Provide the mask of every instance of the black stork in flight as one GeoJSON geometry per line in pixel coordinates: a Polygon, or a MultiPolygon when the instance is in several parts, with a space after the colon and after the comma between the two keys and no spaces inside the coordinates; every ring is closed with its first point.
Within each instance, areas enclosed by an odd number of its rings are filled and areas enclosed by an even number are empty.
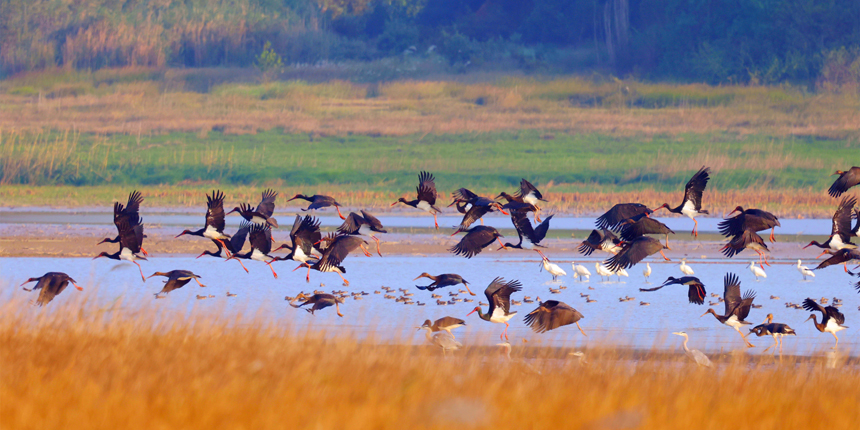
{"type": "Polygon", "coordinates": [[[511,212],[511,218],[519,237],[519,242],[515,244],[505,243],[503,248],[512,248],[529,250],[533,250],[539,253],[542,257],[547,258],[538,248],[543,248],[544,246],[539,244],[545,237],[548,231],[550,221],[554,215],[550,215],[540,224],[535,228],[532,227],[531,222],[528,218],[525,212],[511,212]]]}
{"type": "Polygon", "coordinates": [[[704,284],[696,277],[690,276],[686,276],[679,278],[672,277],[670,276],[663,284],[657,287],[647,289],[641,288],[638,290],[645,292],[649,292],[656,291],[668,285],[684,285],[688,287],[688,298],[690,303],[701,305],[703,304],[706,297],[706,292],[704,284]]]}
{"type": "Polygon", "coordinates": [[[585,256],[589,256],[596,250],[603,251],[612,254],[617,254],[621,249],[621,241],[617,236],[607,229],[594,229],[590,234],[578,247],[578,251],[585,256]]]}
{"type": "Polygon", "coordinates": [[[719,232],[726,237],[732,237],[740,235],[745,231],[757,232],[769,229],[771,230],[769,238],[770,242],[775,242],[774,232],[775,226],[781,226],[777,217],[771,213],[760,209],[745,209],[738,205],[733,211],[729,213],[729,217],[720,222],[718,225],[719,232]],[[732,216],[735,212],[737,215],[732,216]]]}
{"type": "Polygon", "coordinates": [[[347,217],[343,223],[336,231],[340,234],[364,236],[373,239],[377,245],[377,253],[381,258],[380,241],[373,233],[387,233],[382,224],[377,218],[365,211],[361,210],[361,215],[351,212],[347,217]]]}
{"type": "Polygon", "coordinates": [[[669,249],[658,240],[644,235],[629,242],[623,242],[621,249],[618,253],[605,261],[604,265],[613,273],[623,269],[629,268],[651,255],[659,252],[665,261],[671,261],[663,253],[663,249],[669,249]]]}
{"type": "Polygon", "coordinates": [[[613,206],[612,208],[596,219],[595,224],[598,229],[615,230],[619,229],[625,220],[635,218],[644,215],[650,215],[653,211],[643,204],[637,203],[621,203],[613,206]]]}
{"type": "Polygon", "coordinates": [[[584,317],[580,312],[568,305],[562,302],[554,300],[541,302],[537,308],[527,314],[524,319],[525,324],[531,327],[532,330],[537,333],[543,333],[570,324],[576,324],[582,334],[587,337],[584,331],[581,327],[578,322],[584,317]]]}
{"type": "Polygon", "coordinates": [[[767,260],[765,252],[769,252],[769,248],[761,237],[756,233],[750,230],[745,230],[738,234],[733,236],[729,242],[719,250],[729,259],[746,249],[750,249],[756,252],[759,256],[759,263],[763,270],[763,264],[771,265],[767,260]]]}
{"type": "Polygon", "coordinates": [[[275,257],[274,261],[293,260],[304,264],[309,258],[320,258],[322,254],[317,245],[322,238],[320,230],[320,220],[307,215],[303,218],[296,214],[296,219],[290,233],[291,244],[284,243],[272,252],[282,249],[287,249],[291,251],[286,257],[275,257]]]}
{"type": "Polygon", "coordinates": [[[814,270],[819,270],[832,265],[843,264],[844,270],[846,273],[850,273],[847,268],[848,261],[856,260],[860,261],[860,250],[856,249],[846,249],[848,248],[837,251],[826,249],[824,252],[832,256],[820,263],[814,270]]]}
{"type": "Polygon", "coordinates": [[[36,305],[41,306],[48,304],[52,299],[58,295],[71,283],[78,291],[83,291],[83,288],[77,285],[76,281],[66,274],[61,272],[48,272],[40,277],[34,278],[30,278],[20,285],[23,286],[30,282],[38,282],[32,289],[22,288],[26,291],[41,290],[38,297],[35,302],[36,305]]]}
{"type": "Polygon", "coordinates": [[[129,261],[137,265],[140,271],[141,278],[145,282],[146,279],[139,264],[136,260],[147,260],[144,257],[137,254],[141,252],[144,236],[142,222],[132,227],[129,223],[129,219],[121,219],[119,229],[120,249],[116,253],[110,254],[106,252],[102,252],[92,259],[103,257],[115,260],[124,260],[129,261]]]}
{"type": "Polygon", "coordinates": [[[390,205],[393,206],[399,203],[403,203],[407,205],[427,212],[433,215],[435,227],[438,231],[439,226],[437,219],[437,214],[442,212],[436,205],[437,194],[434,177],[430,172],[422,171],[419,175],[419,184],[417,187],[417,198],[413,200],[409,201],[402,197],[390,205]]]}
{"type": "Polygon", "coordinates": [[[804,249],[810,246],[816,246],[825,250],[818,257],[823,256],[827,249],[838,251],[842,249],[856,249],[857,245],[851,242],[852,232],[851,222],[852,216],[852,210],[856,203],[856,198],[852,196],[843,198],[832,219],[832,223],[831,234],[823,244],[816,241],[811,241],[804,249]]]}
{"type": "Polygon", "coordinates": [[[668,241],[668,235],[676,233],[663,223],[650,217],[647,213],[622,221],[621,227],[620,236],[623,241],[631,241],[639,237],[650,234],[656,234],[665,235],[666,241],[666,249],[670,249],[668,241]]]}
{"type": "Polygon", "coordinates": [[[745,325],[751,325],[751,323],[745,320],[749,313],[754,299],[756,295],[755,291],[749,290],[741,297],[739,277],[732,273],[728,273],[724,279],[724,295],[725,315],[718,315],[713,308],[709,308],[702,316],[704,316],[710,313],[721,323],[733,328],[739,333],[748,347],[753,347],[746,337],[739,329],[745,325]]]}
{"type": "Polygon", "coordinates": [[[299,293],[294,299],[289,302],[290,305],[295,308],[301,308],[307,305],[314,305],[310,308],[305,308],[305,310],[313,315],[315,311],[323,309],[332,306],[336,306],[336,312],[339,317],[344,317],[344,315],[339,312],[339,304],[344,304],[344,299],[331,294],[319,293],[308,296],[303,293],[299,293]],[[297,305],[295,303],[301,299],[302,303],[297,305]]]}
{"type": "Polygon", "coordinates": [[[413,281],[423,278],[427,278],[433,281],[429,286],[416,286],[418,289],[423,290],[433,291],[440,288],[462,284],[465,286],[470,295],[475,296],[476,294],[470,291],[468,282],[459,275],[455,274],[443,274],[436,276],[431,275],[425,272],[418,276],[413,281]]]}
{"type": "MultiPolygon", "coordinates": [[[[114,223],[117,229],[118,233],[120,232],[120,225],[124,220],[133,228],[142,222],[139,213],[139,209],[144,199],[139,191],[135,190],[129,194],[127,203],[124,207],[120,202],[114,202],[114,223]]],[[[104,238],[99,244],[104,243],[120,243],[120,233],[115,238],[104,238]]],[[[140,250],[144,255],[148,255],[144,248],[140,250]]]]}
{"type": "Polygon", "coordinates": [[[831,186],[828,191],[829,195],[837,199],[841,194],[845,192],[850,188],[859,184],[860,184],[860,167],[855,166],[846,171],[838,170],[832,175],[839,175],[839,177],[831,186]]]}
{"type": "Polygon", "coordinates": [[[197,282],[200,287],[206,287],[198,279],[202,277],[187,270],[173,270],[168,272],[155,272],[147,278],[150,278],[156,276],[163,276],[168,278],[168,280],[164,282],[165,284],[161,291],[155,294],[155,298],[161,298],[161,294],[167,294],[172,291],[180,288],[189,283],[192,279],[197,282]]]}
{"type": "Polygon", "coordinates": [[[678,214],[682,214],[690,218],[694,221],[695,225],[691,234],[697,237],[698,233],[697,228],[698,224],[695,217],[701,214],[710,214],[707,210],[702,209],[702,196],[709,180],[709,168],[703,166],[686,184],[684,198],[681,204],[674,208],[670,207],[668,203],[665,203],[654,210],[654,212],[662,208],[666,208],[670,212],[678,214]]]}
{"type": "Polygon", "coordinates": [[[306,208],[300,210],[305,211],[314,210],[332,206],[335,208],[340,218],[344,220],[346,219],[341,213],[339,209],[340,205],[333,197],[322,195],[307,196],[303,194],[296,194],[295,196],[288,200],[289,201],[300,199],[308,201],[311,204],[306,208]]]}
{"type": "MultiPolygon", "coordinates": [[[[176,238],[187,234],[207,238],[219,243],[227,249],[228,257],[232,252],[225,241],[232,237],[224,233],[225,223],[225,213],[223,208],[224,194],[219,190],[215,190],[211,196],[207,193],[207,210],[204,227],[195,231],[185,230],[176,236],[176,238]]],[[[221,248],[219,245],[219,252],[221,248]]]]}
{"type": "Polygon", "coordinates": [[[488,213],[497,210],[508,216],[510,214],[504,211],[500,203],[488,198],[479,196],[464,187],[454,192],[454,200],[448,207],[456,204],[459,212],[464,213],[464,216],[458,228],[452,235],[468,230],[471,225],[488,213]]]}
{"type": "MultiPolygon", "coordinates": [[[[231,260],[248,259],[263,262],[270,268],[273,274],[274,278],[278,277],[271,264],[274,258],[270,255],[272,244],[271,227],[267,224],[260,224],[243,221],[241,228],[249,228],[249,242],[252,248],[245,253],[236,252],[224,261],[231,260]]],[[[247,273],[247,268],[243,266],[247,273]]]]}
{"type": "Polygon", "coordinates": [[[483,313],[479,306],[474,308],[467,316],[478,311],[478,316],[482,319],[494,323],[503,323],[507,326],[499,338],[507,339],[507,330],[509,326],[508,321],[518,312],[510,312],[511,294],[522,290],[522,285],[518,280],[513,280],[506,282],[502,277],[496,277],[485,290],[485,295],[488,300],[489,306],[487,314],[483,313]]]}
{"type": "Polygon", "coordinates": [[[278,193],[270,189],[263,191],[261,200],[256,209],[252,209],[251,204],[243,203],[226,214],[228,215],[236,211],[247,221],[253,224],[267,225],[273,228],[278,228],[277,220],[273,216],[275,207],[275,203],[278,193]]]}
{"type": "Polygon", "coordinates": [[[520,184],[520,189],[512,196],[504,192],[500,193],[495,199],[504,198],[509,204],[520,203],[528,206],[524,206],[527,212],[534,212],[535,222],[539,223],[541,222],[539,214],[541,210],[539,204],[541,201],[546,202],[541,193],[536,187],[524,178],[522,178],[520,184]]]}
{"type": "Polygon", "coordinates": [[[461,255],[467,258],[471,258],[479,253],[485,248],[492,244],[494,241],[498,240],[503,249],[506,246],[501,242],[500,238],[504,236],[499,233],[495,228],[488,226],[475,226],[468,230],[466,235],[461,239],[459,243],[448,250],[456,255],[461,255]]]}
{"type": "MultiPolygon", "coordinates": [[[[206,250],[201,253],[197,258],[207,255],[218,258],[228,258],[232,255],[241,251],[247,238],[250,227],[246,225],[240,227],[231,237],[228,241],[224,241],[212,240],[217,248],[216,252],[206,250]]],[[[247,273],[248,271],[240,259],[236,259],[247,273]]]]}
{"type": "Polygon", "coordinates": [[[810,315],[806,321],[812,319],[815,327],[819,332],[823,332],[831,333],[837,341],[833,349],[837,349],[839,340],[836,333],[848,327],[843,325],[845,321],[845,317],[836,307],[832,306],[823,307],[810,298],[806,298],[803,303],[803,308],[810,312],[818,311],[822,313],[822,319],[819,324],[814,313],[810,315]]]}
{"type": "Polygon", "coordinates": [[[308,268],[308,272],[305,280],[309,283],[309,274],[311,269],[321,272],[330,272],[337,273],[342,279],[345,286],[349,286],[349,282],[343,276],[346,270],[341,264],[346,257],[353,251],[363,245],[368,243],[359,236],[347,235],[335,235],[331,234],[325,238],[320,242],[328,245],[323,248],[322,256],[315,263],[305,262],[299,265],[294,271],[302,267],[308,268]]]}

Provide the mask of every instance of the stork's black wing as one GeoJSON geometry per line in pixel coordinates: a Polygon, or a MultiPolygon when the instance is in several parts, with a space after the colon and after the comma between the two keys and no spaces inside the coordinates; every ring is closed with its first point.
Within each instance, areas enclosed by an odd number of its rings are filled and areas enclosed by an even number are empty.
{"type": "Polygon", "coordinates": [[[697,211],[701,209],[702,203],[702,196],[709,180],[709,168],[703,166],[686,184],[684,201],[690,201],[694,204],[697,211]]]}
{"type": "Polygon", "coordinates": [[[422,170],[419,175],[419,184],[417,188],[417,196],[418,200],[424,201],[428,202],[431,206],[435,205],[437,197],[437,193],[434,176],[430,173],[422,170]]]}
{"type": "Polygon", "coordinates": [[[262,197],[261,201],[257,207],[255,211],[261,214],[268,218],[272,217],[274,212],[275,206],[275,201],[278,195],[278,193],[273,190],[269,189],[262,193],[262,197]]]}
{"type": "Polygon", "coordinates": [[[206,225],[211,226],[220,232],[223,232],[225,225],[225,213],[223,208],[224,194],[219,190],[215,190],[211,196],[207,194],[207,204],[206,225]]]}

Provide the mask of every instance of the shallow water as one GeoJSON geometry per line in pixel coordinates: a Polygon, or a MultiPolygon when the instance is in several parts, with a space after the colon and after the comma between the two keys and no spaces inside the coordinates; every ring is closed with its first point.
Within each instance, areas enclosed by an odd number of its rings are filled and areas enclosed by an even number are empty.
{"type": "MultiPolygon", "coordinates": [[[[703,307],[687,303],[685,286],[672,286],[650,293],[637,291],[639,287],[651,287],[671,276],[682,276],[676,263],[652,262],[651,284],[646,284],[642,273],[644,263],[629,270],[630,277],[603,283],[596,275],[588,282],[579,282],[568,276],[554,284],[547,273],[540,271],[539,259],[488,252],[470,260],[444,255],[422,257],[401,255],[369,258],[352,256],[345,261],[350,287],[343,287],[337,274],[312,272],[310,284],[304,281],[305,271],[290,272],[297,264],[283,261],[274,265],[280,277],[276,280],[262,262],[245,261],[250,273],[245,273],[237,263],[208,257],[197,259],[186,256],[157,257],[141,262],[145,274],[185,268],[203,276],[204,289],[193,282],[171,293],[166,299],[154,300],[152,295],[163,286],[160,276],[141,282],[138,270],[132,263],[83,258],[0,258],[0,304],[34,299],[37,294],[23,291],[19,286],[25,279],[51,271],[63,271],[74,277],[85,290],[67,289],[44,309],[33,307],[31,312],[47,312],[62,307],[79,305],[85,298],[102,307],[118,306],[129,314],[144,306],[229,318],[254,315],[298,327],[339,330],[395,341],[423,339],[423,332],[415,333],[415,327],[425,320],[448,315],[466,319],[467,326],[457,330],[458,339],[466,343],[495,344],[504,326],[483,321],[475,314],[465,317],[483,298],[482,290],[497,276],[521,281],[525,289],[512,297],[521,301],[524,295],[564,301],[586,315],[580,323],[589,337],[583,337],[573,325],[540,335],[532,333],[521,320],[537,303],[513,307],[520,313],[511,320],[510,339],[527,338],[530,344],[581,347],[610,344],[622,347],[680,349],[681,339],[669,333],[682,330],[691,335],[690,347],[708,352],[747,351],[737,333],[709,315],[701,316],[715,298],[709,297],[703,307]],[[420,291],[413,286],[430,284],[428,279],[411,280],[424,271],[434,274],[459,273],[472,284],[475,302],[438,306],[428,291],[420,291]],[[361,300],[346,299],[340,310],[347,316],[339,319],[331,307],[313,315],[289,306],[283,297],[315,289],[371,292],[361,300]],[[381,286],[410,289],[414,300],[425,302],[427,306],[405,305],[372,293],[381,286]],[[550,294],[548,287],[568,286],[559,294],[550,294]],[[579,292],[589,293],[596,303],[585,303],[579,292]],[[212,294],[217,297],[198,301],[196,294],[212,294]],[[635,296],[635,301],[620,303],[618,297],[635,296]],[[239,295],[227,299],[226,291],[239,295]],[[640,301],[650,302],[650,306],[639,306],[640,301]]],[[[743,290],[752,289],[757,293],[756,303],[765,307],[752,310],[748,320],[759,325],[768,313],[774,313],[776,322],[788,323],[798,334],[785,339],[785,352],[809,354],[831,348],[834,342],[832,335],[815,331],[806,311],[785,308],[785,301],[800,303],[804,298],[841,297],[848,327],[856,326],[860,297],[848,283],[858,280],[847,276],[839,266],[817,271],[815,280],[803,281],[794,266],[787,262],[767,268],[768,278],[758,283],[742,261],[709,260],[689,262],[710,293],[722,294],[722,278],[729,271],[739,274],[743,290]],[[770,300],[769,295],[780,295],[780,300],[770,300]]],[[[840,352],[860,354],[854,327],[840,332],[840,352]]],[[[593,272],[595,259],[582,259],[573,254],[556,253],[552,259],[570,274],[572,258],[584,263],[593,272]]],[[[751,354],[760,353],[773,342],[770,337],[752,338],[751,354]]],[[[448,293],[462,286],[434,291],[448,301],[448,293]]],[[[713,306],[718,313],[723,313],[723,303],[713,306]]]]}

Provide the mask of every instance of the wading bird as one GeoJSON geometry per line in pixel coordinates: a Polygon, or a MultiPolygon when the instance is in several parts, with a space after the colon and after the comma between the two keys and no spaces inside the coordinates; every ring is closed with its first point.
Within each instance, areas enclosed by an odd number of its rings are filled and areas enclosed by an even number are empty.
{"type": "Polygon", "coordinates": [[[510,312],[511,299],[510,298],[511,294],[522,290],[522,284],[516,280],[505,282],[503,278],[497,276],[485,290],[485,295],[488,299],[489,306],[487,314],[483,313],[480,307],[475,307],[467,316],[478,311],[478,316],[482,319],[494,323],[504,323],[506,327],[500,337],[507,340],[507,330],[509,326],[508,320],[517,314],[517,312],[510,312]]]}
{"type": "Polygon", "coordinates": [[[529,250],[533,250],[545,257],[543,253],[537,248],[545,246],[539,244],[546,236],[549,226],[550,221],[554,215],[549,216],[536,228],[532,228],[531,223],[524,212],[511,212],[511,218],[519,237],[519,242],[515,244],[505,243],[504,248],[513,248],[529,250]]]}
{"type": "Polygon", "coordinates": [[[650,215],[653,211],[643,204],[637,203],[621,203],[615,205],[605,213],[596,219],[595,224],[598,229],[615,230],[619,228],[625,220],[635,218],[644,215],[650,215]]]}
{"type": "Polygon", "coordinates": [[[275,278],[277,278],[277,274],[271,264],[274,259],[270,254],[272,245],[271,230],[269,224],[251,224],[245,221],[241,228],[249,228],[249,242],[251,246],[250,250],[243,254],[238,252],[233,254],[224,261],[229,260],[248,259],[263,262],[270,268],[275,278]]]}
{"type": "MultiPolygon", "coordinates": [[[[795,331],[786,324],[772,322],[773,318],[773,314],[768,314],[766,318],[765,323],[754,327],[750,329],[750,333],[754,333],[759,337],[767,335],[771,335],[775,342],[773,346],[777,346],[781,354],[782,350],[782,337],[789,335],[796,335],[795,331]]],[[[763,351],[765,352],[772,347],[770,346],[763,351]]],[[[777,348],[773,350],[776,352],[777,348]]]]}
{"type": "Polygon", "coordinates": [[[522,178],[520,184],[520,188],[515,195],[523,200],[523,202],[533,205],[538,210],[535,212],[536,222],[541,222],[537,213],[541,210],[540,203],[541,201],[546,202],[541,193],[536,187],[524,178],[522,178]]]}
{"type": "Polygon", "coordinates": [[[819,270],[833,265],[842,264],[845,272],[850,273],[847,268],[848,263],[854,260],[860,260],[860,250],[856,249],[843,249],[836,251],[827,249],[823,252],[832,256],[830,257],[819,264],[814,270],[819,270]]]}
{"type": "Polygon", "coordinates": [[[537,308],[527,314],[524,319],[525,324],[531,327],[532,330],[537,333],[543,333],[570,324],[576,324],[582,334],[587,337],[584,331],[581,327],[578,322],[584,317],[579,311],[562,302],[554,300],[541,302],[537,308]]]}
{"type": "MultiPolygon", "coordinates": [[[[113,238],[106,238],[97,244],[106,243],[119,243],[121,236],[120,226],[124,220],[133,229],[142,222],[139,213],[140,205],[144,200],[140,192],[135,190],[130,193],[127,202],[125,206],[118,202],[114,202],[114,223],[119,234],[113,238]]],[[[141,252],[145,255],[149,254],[141,247],[141,252]]]]}
{"type": "Polygon", "coordinates": [[[759,265],[763,268],[764,264],[771,265],[768,261],[765,253],[770,251],[763,240],[757,233],[747,230],[735,236],[720,250],[726,257],[731,258],[746,249],[750,249],[756,252],[759,256],[759,265]]]}
{"type": "Polygon", "coordinates": [[[688,337],[687,333],[682,331],[683,332],[673,332],[672,334],[681,336],[685,338],[683,345],[686,355],[696,362],[699,366],[706,367],[712,367],[712,363],[705,354],[698,350],[691,350],[687,348],[688,337]]]}
{"type": "Polygon", "coordinates": [[[341,213],[339,209],[340,205],[333,197],[322,195],[307,196],[303,194],[297,194],[289,200],[301,199],[310,202],[310,205],[306,208],[300,210],[307,211],[325,208],[331,206],[335,207],[339,217],[344,220],[346,219],[341,213]]]}
{"type": "Polygon", "coordinates": [[[185,230],[176,236],[176,238],[187,234],[207,238],[212,240],[218,242],[226,248],[228,257],[232,253],[225,241],[230,239],[231,236],[224,233],[225,223],[225,213],[223,207],[224,194],[219,190],[215,190],[211,196],[207,193],[207,210],[204,227],[195,231],[185,230]]]}
{"type": "Polygon", "coordinates": [[[448,316],[446,316],[436,320],[431,324],[430,319],[426,320],[420,328],[428,328],[430,332],[434,332],[445,331],[450,334],[452,338],[456,338],[451,331],[452,330],[466,325],[465,320],[448,316]]]}
{"type": "Polygon", "coordinates": [[[650,284],[649,280],[651,273],[652,275],[652,270],[649,262],[646,262],[646,267],[643,271],[643,275],[645,278],[645,282],[650,284]]]}
{"type": "Polygon", "coordinates": [[[185,270],[174,270],[165,273],[163,272],[155,272],[146,279],[156,276],[163,276],[168,277],[168,281],[164,281],[165,285],[161,291],[155,294],[156,298],[160,298],[161,294],[167,294],[172,291],[180,288],[189,283],[192,279],[196,281],[200,287],[206,287],[199,280],[200,276],[193,273],[193,272],[185,270]]]}
{"type": "Polygon", "coordinates": [[[467,258],[471,258],[479,253],[485,248],[497,240],[504,249],[505,246],[499,238],[503,237],[495,228],[487,226],[475,226],[468,230],[467,234],[454,246],[447,250],[457,255],[461,255],[467,258]]]}
{"type": "Polygon", "coordinates": [[[659,252],[665,261],[671,261],[662,252],[666,247],[659,240],[646,236],[635,238],[632,242],[623,242],[621,251],[608,259],[604,263],[610,271],[616,272],[620,269],[627,269],[638,263],[648,256],[659,252]]]}
{"type": "Polygon", "coordinates": [[[468,282],[459,275],[455,274],[442,274],[437,276],[433,276],[425,272],[412,280],[414,281],[423,278],[427,278],[433,281],[429,286],[416,286],[418,289],[423,290],[433,291],[437,289],[460,284],[463,284],[470,295],[475,296],[476,294],[472,292],[469,288],[468,282]]]}
{"type": "Polygon", "coordinates": [[[283,257],[275,257],[275,261],[293,260],[304,264],[308,259],[321,257],[322,253],[317,247],[322,238],[320,230],[320,220],[307,215],[302,218],[298,214],[290,233],[290,244],[285,243],[272,251],[273,252],[286,248],[291,252],[283,257]]]}
{"type": "Polygon", "coordinates": [[[636,238],[651,234],[658,234],[665,235],[666,248],[670,250],[668,240],[669,234],[674,234],[676,233],[661,222],[649,217],[647,213],[635,218],[629,219],[622,221],[620,236],[623,241],[631,241],[636,238]]]}
{"type": "Polygon", "coordinates": [[[686,260],[686,258],[682,258],[679,264],[679,268],[681,272],[685,275],[690,276],[694,275],[694,271],[691,267],[687,265],[686,260]]]}
{"type": "Polygon", "coordinates": [[[698,224],[695,217],[701,214],[710,214],[707,210],[702,210],[702,194],[706,187],[709,180],[709,168],[703,167],[686,183],[684,198],[681,204],[673,209],[667,202],[652,211],[655,212],[662,208],[666,208],[670,212],[678,214],[682,214],[692,219],[695,225],[691,235],[698,236],[697,228],[698,224]]]}
{"type": "Polygon", "coordinates": [[[32,289],[23,288],[24,291],[28,291],[41,290],[38,297],[35,302],[36,305],[41,306],[48,304],[52,299],[58,295],[71,283],[78,291],[83,291],[83,288],[78,286],[75,280],[65,273],[59,272],[48,272],[40,277],[34,278],[30,278],[21,285],[22,287],[28,283],[33,282],[38,282],[32,289]]]}
{"type": "Polygon", "coordinates": [[[361,210],[361,215],[351,212],[341,226],[336,230],[339,234],[364,236],[373,239],[377,245],[377,253],[381,258],[380,241],[373,233],[387,233],[382,224],[377,218],[365,211],[361,210]]]}
{"type": "Polygon", "coordinates": [[[321,272],[328,272],[337,273],[342,279],[345,286],[349,286],[349,282],[342,276],[347,271],[341,264],[346,257],[354,250],[367,243],[360,236],[342,235],[330,235],[322,240],[328,244],[323,250],[322,256],[315,263],[305,262],[298,266],[294,271],[302,267],[308,268],[306,279],[309,283],[309,274],[311,269],[321,272]]]}
{"type": "Polygon", "coordinates": [[[639,291],[648,292],[656,291],[668,285],[683,285],[688,286],[688,298],[690,303],[701,305],[703,304],[707,294],[703,283],[698,278],[691,276],[686,276],[679,278],[675,278],[670,276],[663,284],[657,287],[646,289],[640,288],[639,291]]]}
{"type": "Polygon", "coordinates": [[[585,256],[589,256],[596,250],[603,251],[612,254],[617,254],[621,249],[621,240],[610,231],[605,229],[593,230],[592,231],[585,241],[581,242],[578,251],[585,256]]]}
{"type": "Polygon", "coordinates": [[[781,226],[777,217],[771,213],[760,209],[748,209],[744,210],[742,206],[737,206],[733,211],[729,213],[729,217],[720,222],[718,225],[719,232],[726,237],[731,237],[739,235],[746,231],[757,232],[769,229],[771,230],[769,238],[770,242],[775,242],[774,232],[775,226],[781,226]],[[737,212],[737,215],[731,215],[737,212]]]}
{"type": "Polygon", "coordinates": [[[435,227],[438,231],[439,226],[436,215],[442,211],[435,206],[437,195],[434,176],[428,172],[422,171],[419,175],[419,184],[417,187],[417,198],[413,200],[409,201],[401,197],[390,206],[394,206],[398,203],[403,203],[407,205],[427,212],[433,215],[435,227]]]}
{"type": "Polygon", "coordinates": [[[815,258],[821,257],[829,249],[834,251],[838,251],[842,249],[856,249],[858,245],[851,243],[852,231],[851,222],[852,210],[857,201],[853,196],[843,198],[832,219],[832,223],[831,234],[823,244],[816,241],[811,241],[804,249],[813,245],[825,250],[815,258]]]}
{"type": "Polygon", "coordinates": [[[589,270],[583,265],[577,264],[574,262],[572,262],[572,266],[574,275],[578,277],[581,282],[583,277],[590,278],[591,274],[589,270]]]}
{"type": "Polygon", "coordinates": [[[803,280],[807,280],[807,277],[815,277],[815,273],[806,266],[804,266],[800,265],[802,264],[801,260],[799,260],[798,259],[796,269],[802,274],[803,278],[803,280]]]}
{"type": "Polygon", "coordinates": [[[739,279],[736,274],[728,273],[724,279],[724,293],[725,315],[719,315],[710,307],[702,316],[712,314],[719,322],[735,329],[741,336],[748,347],[754,347],[740,330],[742,326],[752,324],[744,320],[749,314],[751,306],[756,295],[754,291],[749,290],[741,296],[739,279]]]}
{"type": "Polygon", "coordinates": [[[416,328],[419,330],[425,330],[425,337],[427,342],[442,349],[443,353],[445,355],[450,351],[454,351],[464,346],[456,340],[452,333],[446,331],[433,333],[431,328],[427,326],[422,326],[416,328]]]}
{"type": "Polygon", "coordinates": [[[600,276],[603,281],[608,280],[614,273],[603,265],[598,262],[595,262],[596,273],[600,276]]]}
{"type": "Polygon", "coordinates": [[[762,268],[758,267],[755,265],[755,261],[751,261],[749,266],[748,267],[750,271],[754,274],[756,282],[760,279],[758,277],[767,278],[767,274],[766,273],[762,268]]]}
{"type": "Polygon", "coordinates": [[[142,242],[144,237],[143,232],[143,224],[139,223],[132,227],[129,223],[127,219],[121,219],[119,227],[120,249],[115,254],[110,254],[106,252],[102,252],[94,258],[105,257],[109,259],[130,261],[138,266],[142,280],[145,282],[146,279],[143,274],[142,269],[137,260],[146,260],[145,257],[138,255],[142,248],[142,242]]]}
{"type": "Polygon", "coordinates": [[[546,256],[542,256],[542,270],[545,270],[552,275],[553,281],[557,281],[559,276],[566,276],[567,274],[561,267],[555,264],[550,262],[546,256]]]}
{"type": "MultiPolygon", "coordinates": [[[[250,228],[249,226],[243,226],[238,229],[236,233],[233,234],[229,240],[225,242],[212,239],[217,248],[216,252],[205,250],[197,258],[207,255],[219,258],[228,258],[232,255],[242,250],[250,228]],[[226,251],[226,255],[222,255],[222,251],[226,251]]],[[[236,259],[247,273],[249,271],[244,265],[241,260],[236,259]]]]}
{"type": "Polygon", "coordinates": [[[465,210],[463,219],[452,236],[460,232],[467,231],[472,224],[488,213],[497,210],[508,216],[510,214],[504,211],[499,203],[489,198],[479,196],[464,187],[454,192],[454,201],[448,206],[457,205],[458,211],[462,212],[465,210]]]}
{"type": "Polygon", "coordinates": [[[837,199],[841,194],[845,192],[850,188],[859,184],[860,184],[860,167],[855,166],[846,171],[838,170],[832,175],[839,175],[839,177],[831,186],[828,191],[829,195],[837,199]]]}
{"type": "Polygon", "coordinates": [[[306,311],[312,314],[316,311],[332,306],[336,306],[336,312],[339,317],[345,316],[339,312],[339,304],[344,303],[344,299],[330,294],[314,294],[311,296],[306,295],[303,293],[299,293],[294,299],[289,302],[290,305],[295,308],[300,308],[307,305],[312,304],[312,308],[305,308],[306,311]],[[296,305],[296,301],[302,301],[302,303],[296,305]]]}
{"type": "Polygon", "coordinates": [[[819,332],[823,332],[831,333],[837,341],[833,349],[837,349],[839,340],[836,333],[849,327],[843,325],[845,321],[844,315],[838,311],[837,307],[831,306],[823,307],[810,298],[806,298],[803,303],[803,308],[810,312],[818,311],[822,313],[822,319],[819,324],[814,313],[809,316],[806,321],[812,319],[815,327],[819,332]]]}
{"type": "Polygon", "coordinates": [[[275,203],[278,193],[270,189],[263,192],[261,200],[256,209],[252,209],[249,203],[243,203],[226,214],[227,215],[237,211],[247,222],[254,224],[267,225],[273,228],[278,228],[277,220],[273,216],[275,207],[275,203]]]}

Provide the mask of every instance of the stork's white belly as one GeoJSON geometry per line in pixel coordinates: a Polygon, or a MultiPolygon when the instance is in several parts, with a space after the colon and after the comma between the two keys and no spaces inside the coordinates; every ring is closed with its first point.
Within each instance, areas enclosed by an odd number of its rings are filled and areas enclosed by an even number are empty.
{"type": "Polygon", "coordinates": [[[699,214],[697,210],[696,211],[695,206],[693,202],[688,200],[684,204],[684,205],[681,210],[681,213],[691,218],[695,218],[699,214]]]}

